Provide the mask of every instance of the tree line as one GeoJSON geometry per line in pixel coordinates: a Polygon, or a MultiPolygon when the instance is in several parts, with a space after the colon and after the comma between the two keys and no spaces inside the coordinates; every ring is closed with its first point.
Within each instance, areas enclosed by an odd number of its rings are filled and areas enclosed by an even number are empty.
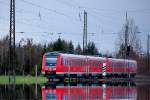
{"type": "MultiPolygon", "coordinates": [[[[85,51],[83,52],[82,48],[81,47],[79,43],[76,47],[75,47],[71,41],[66,41],[60,38],[59,37],[56,41],[45,44],[44,45],[40,44],[34,44],[32,40],[33,39],[25,39],[27,40],[22,39],[16,46],[16,60],[16,65],[15,70],[16,74],[23,75],[34,75],[35,71],[35,65],[39,66],[38,67],[38,74],[42,73],[41,72],[42,57],[45,52],[58,51],[60,51],[64,53],[84,55],[86,51],[86,54],[89,55],[100,56],[109,57],[113,57],[113,56],[105,54],[106,55],[101,55],[103,54],[99,53],[97,48],[93,42],[89,42],[85,51]],[[26,42],[23,44],[22,40],[26,42]]],[[[6,75],[8,74],[9,64],[9,37],[7,36],[0,40],[0,74],[6,75]]],[[[137,61],[138,65],[138,74],[147,75],[149,75],[150,71],[150,69],[147,64],[148,60],[148,56],[146,55],[140,55],[131,45],[129,55],[128,54],[128,59],[133,59],[137,61]]],[[[124,44],[121,44],[119,50],[114,57],[119,58],[124,58],[125,50],[124,44]]]]}
{"type": "MultiPolygon", "coordinates": [[[[16,74],[22,75],[26,75],[31,74],[29,75],[34,75],[35,71],[35,65],[37,65],[38,70],[38,74],[42,73],[41,72],[42,57],[45,52],[58,51],[60,51],[64,53],[75,54],[84,54],[80,45],[79,43],[76,47],[75,47],[72,42],[73,41],[66,41],[60,38],[59,37],[56,41],[48,43],[49,44],[34,44],[32,40],[33,39],[25,39],[27,40],[22,39],[19,43],[19,44],[16,45],[15,49],[16,55],[15,60],[16,64],[15,69],[16,74]]],[[[6,36],[0,40],[0,74],[4,74],[6,75],[8,74],[9,64],[9,36],[6,36]]],[[[89,42],[87,47],[86,51],[88,55],[97,55],[99,54],[97,49],[94,43],[95,42],[89,42]]]]}

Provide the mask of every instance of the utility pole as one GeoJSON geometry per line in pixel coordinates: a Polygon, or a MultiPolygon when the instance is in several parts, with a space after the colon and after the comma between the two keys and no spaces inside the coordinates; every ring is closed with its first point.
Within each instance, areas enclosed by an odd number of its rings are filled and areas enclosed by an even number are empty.
{"type": "MultiPolygon", "coordinates": [[[[10,0],[10,30],[9,45],[9,67],[10,65],[9,70],[9,75],[10,75],[12,70],[13,70],[14,80],[15,83],[15,0],[10,0]]],[[[9,76],[9,81],[10,83],[11,79],[9,76]]]]}
{"type": "Polygon", "coordinates": [[[128,27],[129,29],[128,24],[128,16],[126,11],[126,19],[125,32],[125,46],[123,47],[125,47],[124,51],[125,49],[124,55],[124,59],[127,59],[127,53],[128,41],[128,27]]]}
{"type": "MultiPolygon", "coordinates": [[[[84,11],[84,23],[83,36],[83,54],[87,55],[87,13],[88,12],[84,11]]],[[[86,66],[86,74],[88,74],[89,70],[89,66],[86,66]]],[[[86,64],[88,61],[87,60],[89,59],[86,58],[86,64]]]]}
{"type": "Polygon", "coordinates": [[[149,56],[149,45],[150,39],[150,35],[148,35],[147,42],[147,68],[146,69],[148,72],[149,74],[149,59],[150,61],[149,56]]]}
{"type": "MultiPolygon", "coordinates": [[[[128,20],[128,16],[126,11],[126,18],[125,31],[125,38],[124,51],[124,56],[123,54],[124,59],[128,59],[128,54],[127,56],[128,49],[127,51],[128,44],[128,40],[129,36],[128,31],[129,27],[127,26],[129,25],[128,20]]],[[[129,76],[128,76],[130,79],[130,74],[125,68],[125,71],[127,71],[129,76]]],[[[127,68],[129,67],[128,63],[129,64],[127,61],[127,68]]]]}
{"type": "Polygon", "coordinates": [[[88,12],[84,11],[84,23],[83,36],[83,53],[87,54],[87,13],[88,12]]]}

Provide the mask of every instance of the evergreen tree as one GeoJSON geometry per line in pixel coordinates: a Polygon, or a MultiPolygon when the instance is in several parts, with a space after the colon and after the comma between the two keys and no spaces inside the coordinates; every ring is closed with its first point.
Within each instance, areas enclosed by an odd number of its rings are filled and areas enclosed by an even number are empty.
{"type": "Polygon", "coordinates": [[[98,53],[97,49],[94,43],[95,42],[89,42],[87,48],[88,55],[97,55],[98,53]]]}
{"type": "Polygon", "coordinates": [[[74,47],[72,43],[73,42],[69,42],[68,47],[68,53],[73,54],[74,52],[74,47]]]}
{"type": "Polygon", "coordinates": [[[67,52],[68,46],[67,42],[63,40],[60,39],[62,38],[58,38],[58,40],[57,41],[53,43],[53,51],[58,51],[67,52]]]}

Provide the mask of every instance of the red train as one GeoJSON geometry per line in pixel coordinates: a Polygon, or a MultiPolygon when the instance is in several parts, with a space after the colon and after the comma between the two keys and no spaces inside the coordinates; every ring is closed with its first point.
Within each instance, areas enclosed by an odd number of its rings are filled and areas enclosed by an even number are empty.
{"type": "Polygon", "coordinates": [[[104,86],[58,86],[55,88],[45,88],[45,86],[42,87],[42,100],[137,100],[137,88],[135,87],[120,87],[122,86],[115,87],[103,85],[104,86]]]}
{"type": "Polygon", "coordinates": [[[133,60],[129,60],[119,59],[109,58],[97,57],[81,55],[69,54],[65,54],[57,52],[48,52],[43,55],[42,64],[42,73],[46,75],[52,76],[63,75],[69,75],[77,76],[84,75],[98,76],[113,77],[133,77],[136,75],[137,69],[137,62],[133,60]]]}

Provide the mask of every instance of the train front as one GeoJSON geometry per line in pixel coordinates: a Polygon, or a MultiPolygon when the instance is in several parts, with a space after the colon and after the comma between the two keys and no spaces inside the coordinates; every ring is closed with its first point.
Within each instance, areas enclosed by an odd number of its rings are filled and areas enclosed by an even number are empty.
{"type": "Polygon", "coordinates": [[[42,74],[44,74],[46,76],[55,76],[56,74],[57,58],[57,57],[59,53],[60,52],[47,52],[49,53],[45,53],[43,56],[42,63],[42,74]]]}

